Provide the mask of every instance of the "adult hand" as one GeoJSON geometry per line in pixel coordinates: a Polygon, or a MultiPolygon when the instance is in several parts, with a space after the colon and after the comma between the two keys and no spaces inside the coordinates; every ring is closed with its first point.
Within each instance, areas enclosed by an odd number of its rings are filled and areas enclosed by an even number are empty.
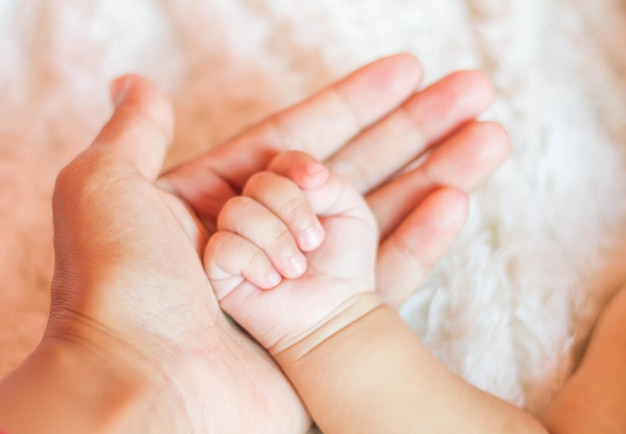
{"type": "MultiPolygon", "coordinates": [[[[199,256],[222,205],[279,151],[299,148],[324,161],[368,195],[383,235],[380,251],[379,286],[388,300],[397,303],[414,290],[430,266],[447,248],[465,219],[466,197],[460,190],[439,187],[443,184],[466,190],[480,182],[500,163],[509,146],[498,125],[472,122],[491,100],[491,88],[482,74],[469,72],[455,74],[414,95],[419,79],[419,66],[411,56],[398,55],[375,62],[293,108],[271,118],[211,152],[157,179],[173,129],[172,109],[154,87],[137,77],[123,77],[112,85],[118,109],[92,146],[60,173],[54,199],[56,259],[50,321],[41,348],[59,348],[88,354],[98,374],[110,370],[117,383],[144,377],[158,395],[147,406],[160,430],[192,432],[302,432],[310,422],[290,384],[267,354],[229,322],[219,310],[201,264],[199,256]],[[398,176],[407,163],[434,147],[422,164],[398,176]]],[[[35,357],[31,364],[49,366],[49,358],[35,357]]]]}
{"type": "Polygon", "coordinates": [[[491,102],[493,90],[486,76],[476,71],[457,72],[416,93],[421,77],[420,66],[411,55],[401,54],[382,59],[366,66],[301,103],[269,118],[244,133],[202,156],[167,173],[159,180],[159,185],[175,194],[188,204],[201,223],[200,231],[212,233],[215,229],[218,212],[227,200],[238,193],[251,175],[264,169],[270,159],[280,151],[299,150],[313,155],[364,193],[379,223],[381,235],[377,274],[379,292],[388,303],[397,307],[416,290],[427,273],[448,249],[466,220],[467,208],[466,192],[480,184],[495,170],[508,154],[509,144],[507,135],[499,124],[474,120],[491,102]],[[418,166],[410,163],[419,159],[418,166]]]}
{"type": "MultiPolygon", "coordinates": [[[[41,348],[61,348],[63,354],[78,352],[98,367],[96,371],[116,378],[109,383],[142,383],[137,387],[148,402],[132,406],[146,412],[144,423],[136,421],[142,416],[126,417],[135,421],[134,429],[121,432],[195,432],[199,433],[304,432],[311,422],[292,387],[269,356],[227,320],[220,310],[196,250],[194,215],[185,203],[154,185],[173,134],[174,120],[170,105],[152,85],[138,77],[126,76],[113,83],[113,93],[117,107],[112,117],[91,146],[59,174],[53,201],[55,262],[50,319],[41,348]]],[[[75,412],[83,411],[84,401],[76,404],[75,412]]],[[[67,425],[64,432],[73,432],[67,425]]]]}

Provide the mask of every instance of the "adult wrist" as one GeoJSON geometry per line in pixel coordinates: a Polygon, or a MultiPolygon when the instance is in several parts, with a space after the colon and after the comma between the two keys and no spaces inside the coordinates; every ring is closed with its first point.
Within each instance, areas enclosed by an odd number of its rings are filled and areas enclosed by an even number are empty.
{"type": "Polygon", "coordinates": [[[45,338],[36,350],[23,364],[0,383],[0,427],[10,433],[26,434],[43,432],[54,433],[110,433],[151,432],[154,421],[150,418],[154,413],[157,393],[153,383],[144,377],[132,374],[130,370],[117,369],[114,364],[108,365],[88,349],[74,342],[45,338]]]}

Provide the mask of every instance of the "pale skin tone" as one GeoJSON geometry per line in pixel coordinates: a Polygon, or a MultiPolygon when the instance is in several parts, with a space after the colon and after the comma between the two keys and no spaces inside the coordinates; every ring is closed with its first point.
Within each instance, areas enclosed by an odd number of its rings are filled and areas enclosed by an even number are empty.
{"type": "Polygon", "coordinates": [[[227,200],[238,194],[249,177],[263,169],[276,153],[295,147],[309,151],[346,176],[368,198],[382,230],[378,277],[386,299],[398,303],[416,289],[428,269],[447,249],[465,220],[467,200],[463,191],[475,187],[497,167],[507,154],[509,141],[499,125],[473,121],[491,101],[492,89],[483,73],[458,72],[419,92],[420,67],[411,56],[398,54],[365,67],[300,104],[274,116],[193,161],[160,176],[165,153],[173,135],[173,110],[153,85],[134,75],[113,82],[112,92],[118,108],[92,145],[59,174],[54,199],[55,249],[56,259],[50,319],[43,341],[28,360],[0,383],[0,426],[12,433],[58,432],[253,432],[264,426],[270,432],[305,432],[311,420],[289,381],[265,351],[226,319],[214,296],[201,263],[201,251],[216,226],[216,216],[227,200]],[[437,144],[438,148],[420,166],[391,182],[388,177],[437,144]],[[385,266],[400,256],[407,259],[399,268],[385,266]],[[392,284],[401,269],[405,275],[402,286],[392,284]],[[392,222],[382,210],[397,210],[392,222]],[[451,216],[443,225],[437,217],[443,213],[451,216]],[[389,144],[383,150],[376,145],[382,140],[389,144]],[[40,417],[31,417],[34,407],[40,417]]]}
{"type": "Polygon", "coordinates": [[[245,186],[241,196],[231,199],[224,207],[218,219],[218,232],[211,237],[205,251],[205,265],[209,279],[222,308],[274,355],[297,344],[360,299],[363,294],[375,296],[375,264],[378,235],[376,221],[363,198],[349,184],[327,170],[308,155],[289,151],[274,158],[267,170],[252,177],[245,186]],[[314,228],[314,236],[310,236],[306,228],[314,228]],[[296,256],[298,261],[284,260],[296,256]]]}
{"type": "Polygon", "coordinates": [[[376,221],[363,198],[350,185],[305,154],[288,151],[272,160],[267,170],[252,177],[244,187],[242,196],[228,201],[218,219],[218,231],[209,241],[205,254],[205,268],[221,306],[273,355],[289,378],[324,433],[433,433],[454,432],[477,433],[545,433],[543,427],[528,414],[471,386],[452,374],[432,357],[394,311],[384,304],[376,293],[375,262],[378,237],[376,221]],[[299,249],[303,252],[302,261],[284,261],[299,249]],[[310,237],[303,228],[315,228],[316,237],[310,237]]]}
{"type": "Polygon", "coordinates": [[[253,176],[244,187],[241,197],[230,199],[218,217],[218,231],[209,241],[205,254],[205,268],[221,306],[265,347],[274,356],[297,390],[322,430],[326,434],[356,432],[383,433],[442,433],[447,432],[484,433],[623,433],[626,424],[626,289],[616,295],[600,318],[587,353],[580,368],[538,420],[512,406],[470,386],[454,376],[429,354],[396,313],[384,305],[375,290],[374,267],[377,237],[375,220],[365,202],[349,184],[330,172],[309,155],[289,151],[274,158],[266,171],[253,176]],[[296,256],[298,261],[285,261],[296,256]]]}
{"type": "MultiPolygon", "coordinates": [[[[54,200],[56,261],[50,321],[42,343],[25,363],[0,383],[0,427],[12,433],[49,432],[256,432],[264,427],[269,432],[303,432],[311,421],[293,388],[266,352],[231,324],[220,311],[201,264],[200,255],[208,236],[215,231],[219,209],[279,152],[295,148],[311,152],[365,194],[380,227],[376,288],[383,299],[396,306],[418,287],[425,274],[450,245],[466,217],[466,192],[480,184],[502,162],[508,151],[508,139],[499,125],[473,121],[489,103],[493,91],[482,73],[458,72],[417,93],[421,71],[412,56],[398,55],[377,61],[298,105],[272,117],[195,160],[159,177],[173,130],[173,115],[169,104],[153,86],[138,77],[124,77],[113,83],[112,92],[118,108],[92,146],[59,175],[54,200]],[[418,167],[391,182],[389,176],[437,145],[418,167]]],[[[562,419],[571,415],[564,406],[562,419]]]]}

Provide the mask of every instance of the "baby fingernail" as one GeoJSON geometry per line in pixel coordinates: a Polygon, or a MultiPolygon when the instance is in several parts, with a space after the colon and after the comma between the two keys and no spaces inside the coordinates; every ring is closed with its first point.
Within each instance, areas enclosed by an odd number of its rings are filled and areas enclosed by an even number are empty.
{"type": "Polygon", "coordinates": [[[290,258],[289,262],[292,269],[297,275],[300,275],[305,272],[306,268],[306,258],[301,254],[296,254],[290,258]]]}
{"type": "Polygon", "coordinates": [[[311,175],[317,175],[317,174],[325,172],[326,170],[325,166],[324,166],[320,163],[314,162],[316,163],[311,163],[307,165],[305,169],[308,174],[311,175]]]}
{"type": "Polygon", "coordinates": [[[281,275],[276,271],[274,270],[273,269],[267,277],[268,282],[270,286],[270,287],[274,287],[278,285],[281,281],[282,280],[281,275]]]}
{"type": "Polygon", "coordinates": [[[318,247],[321,243],[322,239],[322,235],[323,235],[321,230],[315,227],[310,227],[304,231],[300,236],[301,248],[307,251],[312,250],[318,247]]]}

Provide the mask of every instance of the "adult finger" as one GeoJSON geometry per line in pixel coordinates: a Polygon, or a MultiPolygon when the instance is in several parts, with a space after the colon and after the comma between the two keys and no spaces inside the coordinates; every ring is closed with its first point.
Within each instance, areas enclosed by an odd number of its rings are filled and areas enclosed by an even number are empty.
{"type": "Polygon", "coordinates": [[[380,245],[377,267],[377,288],[384,301],[393,307],[399,307],[419,286],[426,275],[449,248],[458,235],[467,218],[468,198],[464,192],[448,188],[444,188],[433,193],[400,224],[380,245]]]}
{"type": "Polygon", "coordinates": [[[380,59],[363,67],[306,100],[270,118],[201,157],[174,169],[164,176],[163,181],[195,207],[207,196],[196,186],[196,179],[207,179],[207,173],[213,173],[212,185],[217,185],[219,180],[225,185],[241,188],[252,174],[264,169],[276,153],[288,150],[303,150],[322,160],[335,152],[366,127],[374,123],[394,109],[417,89],[421,78],[421,69],[416,59],[408,54],[399,54],[380,59]]]}
{"type": "Polygon", "coordinates": [[[60,173],[56,182],[54,199],[55,207],[64,202],[77,202],[85,191],[89,191],[131,176],[152,180],[156,178],[162,166],[164,158],[173,130],[173,115],[169,103],[152,84],[138,76],[128,75],[119,78],[112,83],[111,92],[116,108],[112,115],[90,147],[66,166],[60,173]]]}
{"type": "Polygon", "coordinates": [[[471,191],[484,181],[505,159],[509,153],[510,142],[507,134],[500,124],[489,122],[471,122],[435,148],[422,165],[400,176],[369,195],[367,199],[377,218],[383,238],[397,227],[404,218],[422,201],[432,192],[440,186],[449,186],[465,191],[471,191]]]}
{"type": "Polygon", "coordinates": [[[129,161],[144,176],[151,181],[155,180],[161,171],[166,152],[171,142],[174,130],[174,114],[169,102],[153,84],[137,75],[125,75],[112,82],[111,89],[111,95],[116,108],[110,120],[103,128],[95,140],[91,148],[95,150],[106,149],[129,161]]]}
{"type": "Polygon", "coordinates": [[[480,71],[460,71],[452,74],[414,95],[395,111],[366,131],[330,158],[327,163],[331,169],[352,183],[361,192],[369,191],[467,122],[475,118],[489,106],[493,97],[493,89],[487,76],[480,71]]]}

